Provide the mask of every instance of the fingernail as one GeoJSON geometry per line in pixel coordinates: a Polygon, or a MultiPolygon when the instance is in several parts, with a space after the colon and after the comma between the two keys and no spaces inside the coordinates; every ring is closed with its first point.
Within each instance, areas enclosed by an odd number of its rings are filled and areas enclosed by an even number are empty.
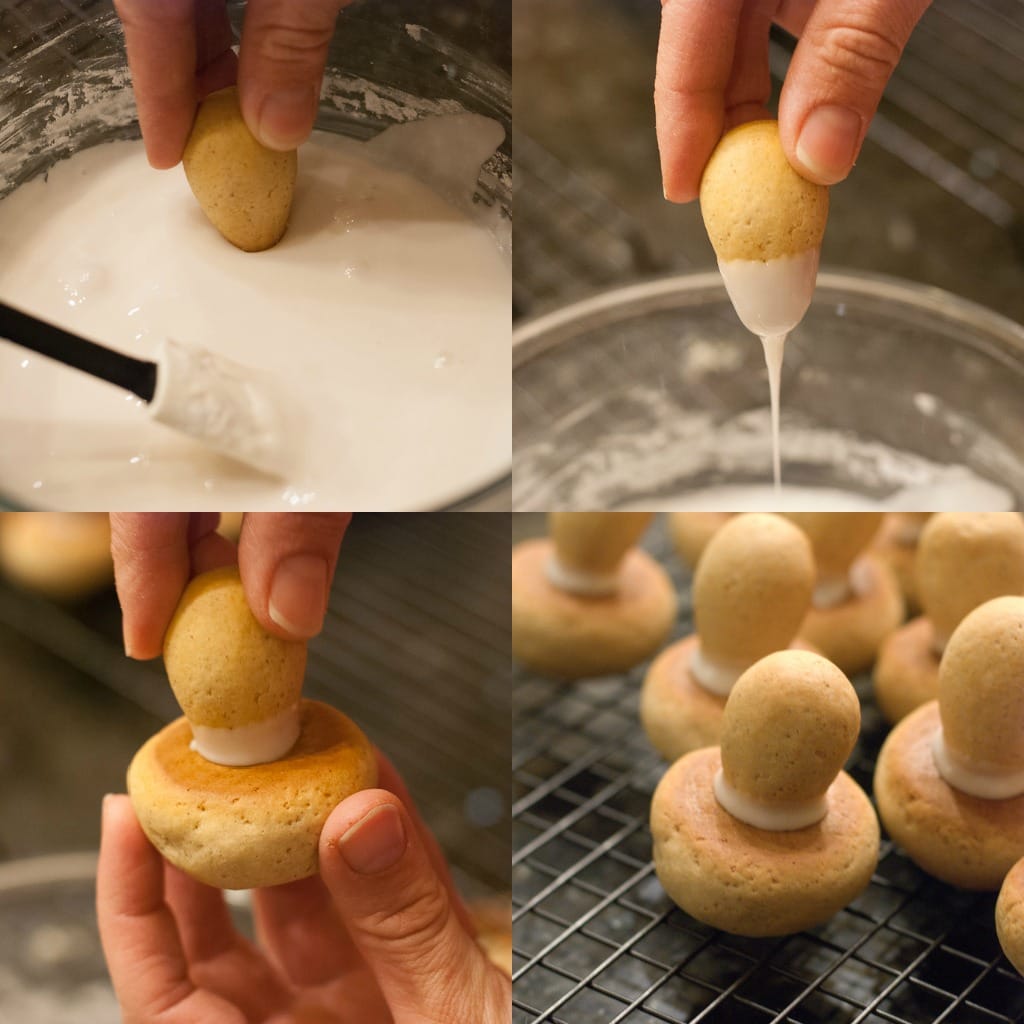
{"type": "Polygon", "coordinates": [[[377,874],[390,868],[400,859],[406,847],[406,834],[399,811],[393,805],[385,804],[375,808],[344,833],[338,841],[338,848],[349,869],[361,874],[377,874]]]}
{"type": "Polygon", "coordinates": [[[805,121],[797,141],[795,151],[797,159],[814,178],[826,184],[832,184],[845,178],[852,166],[860,143],[862,124],[860,115],[854,110],[834,105],[826,105],[813,110],[805,121]]]}
{"type": "Polygon", "coordinates": [[[304,86],[268,94],[260,107],[256,134],[259,141],[270,149],[285,151],[297,148],[308,136],[315,113],[316,102],[318,98],[310,87],[304,86]]]}
{"type": "Polygon", "coordinates": [[[279,564],[273,578],[269,595],[268,614],[272,621],[294,637],[303,639],[315,636],[322,629],[327,600],[327,564],[324,558],[313,555],[296,555],[285,559],[279,564]]]}

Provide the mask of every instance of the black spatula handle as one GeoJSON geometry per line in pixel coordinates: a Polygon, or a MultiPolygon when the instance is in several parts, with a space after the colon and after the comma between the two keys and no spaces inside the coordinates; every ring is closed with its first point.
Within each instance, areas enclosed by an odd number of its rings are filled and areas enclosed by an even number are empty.
{"type": "Polygon", "coordinates": [[[147,402],[152,400],[156,388],[157,367],[155,363],[129,356],[80,337],[0,302],[0,337],[26,348],[130,391],[147,402]]]}

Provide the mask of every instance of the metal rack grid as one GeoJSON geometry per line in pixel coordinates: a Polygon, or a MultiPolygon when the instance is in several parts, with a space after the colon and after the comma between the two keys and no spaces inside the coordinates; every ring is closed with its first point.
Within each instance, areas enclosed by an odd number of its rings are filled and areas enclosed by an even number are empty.
{"type": "Polygon", "coordinates": [[[513,315],[533,310],[535,305],[555,296],[562,300],[605,285],[664,269],[654,261],[641,225],[544,148],[520,131],[512,130],[512,149],[514,157],[515,254],[513,288],[513,315]]]}
{"type": "MultiPolygon", "coordinates": [[[[1005,1024],[1024,1021],[1024,982],[1002,957],[993,927],[994,895],[960,892],[929,878],[884,837],[872,884],[848,907],[822,926],[790,937],[754,940],[724,934],[697,922],[670,903],[653,872],[648,817],[651,793],[666,766],[648,746],[638,720],[638,693],[643,671],[566,686],[520,671],[515,679],[514,702],[517,719],[513,743],[514,1024],[677,1024],[683,1022],[830,1024],[1005,1024]]],[[[854,680],[863,706],[863,732],[846,768],[868,792],[885,725],[871,701],[868,678],[854,680]]],[[[660,526],[650,537],[647,548],[670,567],[683,601],[674,639],[691,631],[688,583],[669,554],[668,540],[660,526]]]]}

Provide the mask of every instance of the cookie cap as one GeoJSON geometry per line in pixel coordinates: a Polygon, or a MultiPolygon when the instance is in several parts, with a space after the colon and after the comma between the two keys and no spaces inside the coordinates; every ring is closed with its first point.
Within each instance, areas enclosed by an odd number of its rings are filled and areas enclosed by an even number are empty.
{"type": "MultiPolygon", "coordinates": [[[[798,527],[773,513],[744,513],[729,520],[716,533],[706,547],[694,577],[693,602],[696,631],[700,639],[699,656],[690,666],[700,683],[707,685],[700,666],[733,669],[729,688],[742,671],[767,654],[789,647],[810,605],[815,579],[815,566],[810,542],[798,527]]],[[[713,683],[708,688],[718,692],[713,683]]]]}
{"type": "Polygon", "coordinates": [[[786,831],[805,827],[823,818],[826,809],[825,796],[852,751],[860,726],[860,706],[854,689],[843,672],[822,656],[798,649],[771,653],[744,672],[736,683],[725,706],[722,724],[721,754],[722,770],[715,782],[715,793],[725,810],[758,828],[786,831]]]}
{"type": "Polygon", "coordinates": [[[555,586],[573,593],[596,596],[614,593],[617,589],[617,576],[623,558],[641,537],[654,517],[654,513],[638,512],[559,512],[548,514],[548,529],[555,548],[554,558],[547,565],[548,578],[555,586]]]}
{"type": "Polygon", "coordinates": [[[1024,793],[1024,678],[1024,596],[1002,596],[989,601],[969,613],[952,634],[940,663],[938,693],[941,729],[937,734],[934,747],[936,766],[948,783],[966,793],[989,799],[1005,799],[1024,793]]]}
{"type": "Polygon", "coordinates": [[[823,607],[843,600],[849,595],[849,577],[851,566],[868,545],[882,524],[885,513],[792,512],[782,514],[802,529],[810,541],[817,569],[818,587],[814,596],[814,606],[823,607]]]}
{"type": "Polygon", "coordinates": [[[924,612],[934,625],[937,650],[941,652],[954,630],[969,612],[992,598],[1005,595],[1024,595],[1024,517],[1014,512],[991,513],[940,513],[933,516],[922,531],[915,566],[915,576],[919,601],[924,612]]]}
{"type": "Polygon", "coordinates": [[[163,656],[168,677],[177,700],[193,727],[224,729],[251,727],[288,713],[300,701],[306,658],[306,643],[282,639],[266,631],[255,618],[248,605],[237,568],[223,568],[197,576],[187,586],[165,635],[163,656]]]}
{"type": "Polygon", "coordinates": [[[709,238],[719,260],[769,260],[820,248],[828,213],[828,189],[799,176],[787,159],[780,141],[777,121],[763,120],[743,124],[728,131],[718,143],[705,168],[700,187],[700,207],[709,238]]]}

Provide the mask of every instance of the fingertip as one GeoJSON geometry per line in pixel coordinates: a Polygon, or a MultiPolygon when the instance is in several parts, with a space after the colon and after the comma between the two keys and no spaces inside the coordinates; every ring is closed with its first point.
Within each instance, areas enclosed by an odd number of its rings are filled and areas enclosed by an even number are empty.
{"type": "Polygon", "coordinates": [[[405,813],[401,801],[395,794],[383,789],[364,789],[342,800],[330,813],[321,831],[320,849],[321,855],[334,856],[338,854],[338,842],[358,823],[381,806],[395,806],[401,814],[405,813]]]}

